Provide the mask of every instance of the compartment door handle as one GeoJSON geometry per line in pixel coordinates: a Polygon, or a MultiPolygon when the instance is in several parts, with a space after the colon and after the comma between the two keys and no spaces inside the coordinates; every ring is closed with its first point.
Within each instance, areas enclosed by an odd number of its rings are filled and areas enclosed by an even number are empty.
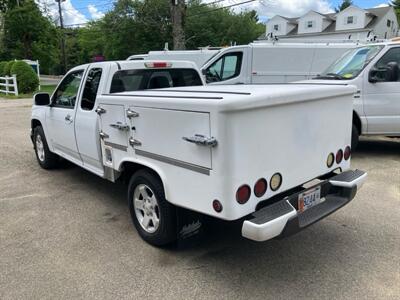
{"type": "Polygon", "coordinates": [[[129,126],[127,124],[123,124],[120,122],[118,122],[114,124],[110,124],[110,127],[120,130],[124,131],[128,131],[129,130],[129,126]]]}
{"type": "Polygon", "coordinates": [[[182,137],[182,139],[190,143],[196,144],[196,145],[213,147],[217,146],[218,142],[217,142],[216,138],[212,137],[207,137],[203,135],[197,134],[193,135],[195,136],[189,137],[182,137]]]}

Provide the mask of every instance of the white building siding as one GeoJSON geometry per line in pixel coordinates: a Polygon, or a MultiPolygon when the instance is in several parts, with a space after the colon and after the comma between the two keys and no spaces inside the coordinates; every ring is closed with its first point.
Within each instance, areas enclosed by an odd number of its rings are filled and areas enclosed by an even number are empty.
{"type": "Polygon", "coordinates": [[[288,20],[279,16],[275,16],[266,23],[266,33],[268,34],[272,33],[277,36],[289,34],[288,33],[295,28],[295,25],[291,24],[289,24],[288,20]]]}
{"type": "Polygon", "coordinates": [[[379,21],[376,25],[374,30],[375,34],[376,35],[380,38],[384,39],[385,38],[389,39],[397,36],[398,34],[398,30],[399,26],[398,22],[397,17],[393,10],[390,10],[385,17],[380,20],[379,21]],[[388,26],[388,21],[390,21],[390,26],[388,26]]]}
{"type": "Polygon", "coordinates": [[[363,10],[352,6],[337,14],[336,23],[336,31],[349,30],[351,30],[365,28],[367,22],[366,11],[363,10]],[[351,23],[348,21],[352,20],[353,22],[351,23]]]}
{"type": "Polygon", "coordinates": [[[323,28],[323,21],[324,17],[323,17],[319,14],[311,11],[299,19],[298,24],[298,34],[322,32],[323,28]]]}

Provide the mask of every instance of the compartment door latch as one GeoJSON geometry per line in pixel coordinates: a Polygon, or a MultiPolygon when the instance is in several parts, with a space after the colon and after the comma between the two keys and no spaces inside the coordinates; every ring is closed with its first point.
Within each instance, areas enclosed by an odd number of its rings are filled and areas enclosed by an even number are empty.
{"type": "Polygon", "coordinates": [[[122,124],[121,122],[116,122],[118,123],[110,124],[110,127],[123,131],[128,131],[130,127],[126,124],[122,124]]]}
{"type": "Polygon", "coordinates": [[[197,134],[193,135],[195,136],[189,137],[182,137],[182,139],[190,143],[196,144],[196,145],[213,147],[217,146],[218,142],[217,142],[216,138],[212,137],[207,137],[203,135],[197,134]]]}

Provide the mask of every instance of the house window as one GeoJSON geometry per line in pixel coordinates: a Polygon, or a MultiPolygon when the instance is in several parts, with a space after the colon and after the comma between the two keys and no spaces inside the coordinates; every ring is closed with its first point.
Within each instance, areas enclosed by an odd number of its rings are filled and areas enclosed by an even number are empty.
{"type": "Polygon", "coordinates": [[[347,19],[347,24],[354,24],[355,22],[354,18],[355,20],[354,16],[348,16],[347,19]]]}
{"type": "Polygon", "coordinates": [[[274,30],[275,31],[279,31],[279,27],[281,27],[277,24],[273,26],[274,30]]]}
{"type": "Polygon", "coordinates": [[[312,28],[315,26],[313,24],[315,23],[312,21],[307,21],[306,24],[306,28],[312,28]]]}
{"type": "Polygon", "coordinates": [[[390,28],[392,23],[391,20],[387,20],[387,27],[389,27],[390,28]]]}

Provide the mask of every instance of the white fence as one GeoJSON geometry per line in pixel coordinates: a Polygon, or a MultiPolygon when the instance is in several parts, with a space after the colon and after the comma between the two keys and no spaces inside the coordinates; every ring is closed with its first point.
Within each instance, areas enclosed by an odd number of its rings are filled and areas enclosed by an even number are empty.
{"type": "Polygon", "coordinates": [[[18,96],[18,91],[16,75],[11,76],[13,77],[7,77],[9,76],[4,77],[0,77],[0,93],[5,93],[6,95],[11,94],[18,96]]]}

